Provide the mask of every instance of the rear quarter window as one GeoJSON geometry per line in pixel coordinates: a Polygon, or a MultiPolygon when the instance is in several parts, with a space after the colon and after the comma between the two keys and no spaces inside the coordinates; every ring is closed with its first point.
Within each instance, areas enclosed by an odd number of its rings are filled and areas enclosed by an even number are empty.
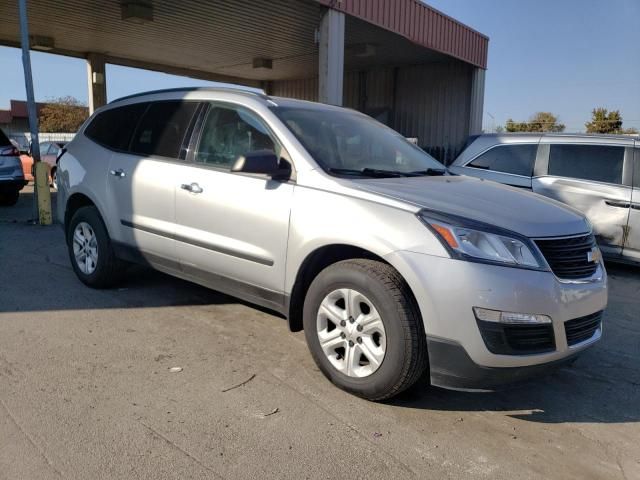
{"type": "Polygon", "coordinates": [[[498,172],[530,177],[532,176],[537,150],[537,144],[519,144],[515,145],[499,145],[488,150],[483,153],[470,162],[468,166],[481,169],[498,172]]]}
{"type": "Polygon", "coordinates": [[[583,145],[573,145],[551,144],[550,148],[548,174],[552,175],[615,184],[621,184],[625,148],[621,146],[583,145]]]}
{"type": "Polygon", "coordinates": [[[137,103],[107,110],[98,114],[86,128],[84,134],[91,139],[100,144],[108,148],[120,151],[127,151],[131,138],[136,127],[141,117],[147,108],[149,103],[137,103]]]}

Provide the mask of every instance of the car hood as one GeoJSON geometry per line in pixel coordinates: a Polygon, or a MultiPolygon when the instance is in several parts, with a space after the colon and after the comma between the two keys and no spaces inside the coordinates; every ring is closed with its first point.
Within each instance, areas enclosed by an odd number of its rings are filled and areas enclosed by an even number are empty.
{"type": "Polygon", "coordinates": [[[465,176],[440,176],[436,177],[411,177],[357,180],[352,183],[358,189],[410,203],[416,206],[436,211],[460,216],[510,230],[529,237],[544,237],[569,235],[588,232],[591,228],[585,217],[579,212],[557,201],[523,190],[501,184],[465,176]]]}

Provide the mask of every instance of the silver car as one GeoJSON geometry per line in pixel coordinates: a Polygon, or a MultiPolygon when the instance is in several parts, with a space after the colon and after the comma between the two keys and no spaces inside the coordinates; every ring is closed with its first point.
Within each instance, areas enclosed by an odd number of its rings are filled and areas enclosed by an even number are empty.
{"type": "Polygon", "coordinates": [[[24,174],[19,150],[5,134],[0,129],[0,206],[12,206],[16,204],[19,198],[19,193],[27,183],[24,174]]]}
{"type": "Polygon", "coordinates": [[[555,134],[500,134],[496,135],[482,135],[474,139],[449,168],[452,173],[474,176],[528,189],[545,196],[564,202],[585,214],[592,224],[597,241],[604,255],[611,260],[640,263],[640,142],[637,137],[605,135],[555,134]]]}
{"type": "Polygon", "coordinates": [[[231,89],[180,89],[142,94],[117,100],[100,109],[86,122],[58,160],[59,216],[64,225],[71,263],[80,280],[93,288],[113,286],[127,262],[138,262],[285,314],[292,331],[304,330],[312,356],[323,373],[340,388],[374,401],[398,395],[426,373],[436,386],[484,391],[543,372],[568,361],[600,339],[607,296],[607,277],[588,221],[577,211],[522,190],[468,177],[447,175],[443,166],[397,133],[357,111],[231,89]]]}

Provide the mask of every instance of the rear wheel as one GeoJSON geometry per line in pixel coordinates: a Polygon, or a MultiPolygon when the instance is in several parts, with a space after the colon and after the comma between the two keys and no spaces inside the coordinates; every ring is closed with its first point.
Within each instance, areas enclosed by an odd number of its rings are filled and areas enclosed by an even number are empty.
{"type": "Polygon", "coordinates": [[[11,189],[0,192],[0,206],[11,206],[15,205],[18,201],[19,197],[19,189],[11,189]]]}
{"type": "Polygon", "coordinates": [[[119,278],[123,265],[116,257],[105,226],[96,207],[92,206],[79,208],[73,215],[66,232],[69,256],[73,269],[80,280],[87,285],[94,288],[106,288],[114,285],[119,278]]]}
{"type": "Polygon", "coordinates": [[[356,395],[372,400],[385,400],[408,388],[418,380],[427,367],[426,339],[420,316],[408,286],[396,270],[389,265],[375,260],[354,259],[336,263],[323,270],[311,284],[305,300],[303,321],[306,338],[313,357],[322,372],[337,386],[356,395]]]}

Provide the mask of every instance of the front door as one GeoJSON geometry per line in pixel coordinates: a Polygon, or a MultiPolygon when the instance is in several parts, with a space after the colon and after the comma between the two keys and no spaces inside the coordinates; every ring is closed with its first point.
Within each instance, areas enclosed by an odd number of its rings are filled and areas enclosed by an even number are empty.
{"type": "Polygon", "coordinates": [[[294,186],[291,181],[277,181],[262,175],[251,175],[231,172],[230,168],[239,156],[258,150],[270,150],[280,156],[284,155],[280,144],[262,120],[250,111],[238,106],[212,104],[205,116],[192,163],[182,169],[177,181],[176,200],[176,247],[184,274],[213,288],[275,308],[282,308],[290,208],[294,186]]]}
{"type": "Polygon", "coordinates": [[[625,161],[627,154],[624,146],[611,145],[551,143],[549,147],[548,174],[533,179],[533,191],[560,201],[573,207],[585,214],[591,223],[599,245],[604,252],[610,255],[620,256],[626,233],[631,193],[630,176],[625,161]]]}

